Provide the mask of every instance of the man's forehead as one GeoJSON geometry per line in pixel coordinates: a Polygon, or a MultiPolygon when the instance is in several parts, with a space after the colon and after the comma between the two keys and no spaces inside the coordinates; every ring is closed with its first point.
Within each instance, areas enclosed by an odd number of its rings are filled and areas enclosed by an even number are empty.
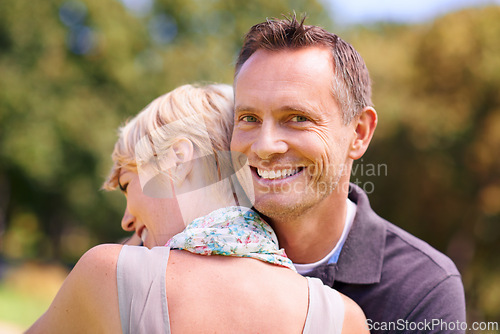
{"type": "Polygon", "coordinates": [[[257,64],[260,66],[266,66],[268,63],[270,67],[275,63],[288,66],[301,65],[297,63],[317,63],[323,59],[324,59],[326,64],[333,65],[331,52],[327,47],[321,46],[306,46],[308,47],[294,48],[287,48],[280,50],[272,50],[260,49],[254,52],[242,65],[236,77],[247,68],[257,64]]]}
{"type": "Polygon", "coordinates": [[[243,86],[247,89],[252,88],[256,89],[266,84],[267,80],[273,84],[284,84],[283,87],[290,85],[290,90],[298,88],[293,86],[310,85],[315,83],[321,77],[331,80],[333,72],[333,67],[330,54],[325,48],[304,48],[299,50],[275,51],[260,50],[255,53],[244,63],[235,79],[234,86],[237,94],[237,90],[243,86]]]}
{"type": "Polygon", "coordinates": [[[283,61],[278,57],[273,55],[270,57],[256,55],[256,59],[249,59],[249,63],[244,65],[235,81],[235,102],[236,106],[250,103],[245,101],[249,99],[257,99],[265,97],[275,99],[303,99],[305,93],[310,98],[326,98],[331,92],[333,75],[332,68],[326,61],[321,63],[314,62],[322,59],[321,53],[312,53],[313,59],[308,59],[306,54],[283,61]],[[302,92],[302,97],[296,95],[302,92]]]}

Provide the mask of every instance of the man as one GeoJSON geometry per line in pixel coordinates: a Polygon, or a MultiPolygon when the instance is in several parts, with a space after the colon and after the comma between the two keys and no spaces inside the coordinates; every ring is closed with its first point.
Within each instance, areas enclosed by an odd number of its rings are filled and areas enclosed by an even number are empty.
{"type": "Polygon", "coordinates": [[[255,193],[255,207],[267,220],[277,233],[280,243],[301,274],[318,277],[326,284],[349,296],[361,306],[368,319],[367,325],[373,333],[394,332],[456,333],[465,331],[465,304],[463,287],[459,273],[451,260],[422,241],[379,217],[371,210],[367,196],[359,187],[348,183],[353,161],[362,157],[368,147],[377,124],[377,114],[372,106],[370,78],[363,60],[354,48],[336,35],[315,26],[307,26],[293,18],[284,20],[270,20],[252,27],[246,37],[236,65],[235,83],[235,125],[230,150],[242,152],[248,156],[255,193]]]}

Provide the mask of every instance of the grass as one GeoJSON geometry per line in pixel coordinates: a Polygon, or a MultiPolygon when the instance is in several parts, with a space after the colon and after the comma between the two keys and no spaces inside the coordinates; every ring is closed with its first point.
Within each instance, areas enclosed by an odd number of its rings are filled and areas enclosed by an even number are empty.
{"type": "Polygon", "coordinates": [[[31,263],[25,263],[18,266],[9,268],[7,273],[0,283],[0,322],[13,324],[26,329],[32,324],[47,310],[49,306],[63,282],[68,272],[62,265],[31,263]]]}
{"type": "Polygon", "coordinates": [[[51,299],[30,296],[20,291],[13,290],[4,284],[0,284],[0,321],[14,324],[26,329],[38,319],[47,309],[50,304],[51,299]]]}

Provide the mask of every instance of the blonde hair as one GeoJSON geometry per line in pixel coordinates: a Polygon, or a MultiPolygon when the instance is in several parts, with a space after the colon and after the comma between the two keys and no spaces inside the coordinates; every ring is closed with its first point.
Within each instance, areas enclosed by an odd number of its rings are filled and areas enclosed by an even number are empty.
{"type": "Polygon", "coordinates": [[[113,165],[109,174],[103,185],[104,190],[113,190],[117,187],[121,169],[137,172],[136,148],[141,139],[148,138],[154,133],[156,146],[160,140],[160,150],[166,150],[172,145],[176,138],[183,137],[189,139],[192,143],[199,156],[215,155],[218,166],[206,165],[207,178],[212,178],[213,182],[221,168],[228,169],[229,159],[217,159],[217,151],[229,151],[230,141],[233,125],[233,108],[234,100],[232,87],[224,84],[211,84],[206,86],[192,85],[180,86],[174,90],[159,97],[153,101],[137,115],[119,129],[119,138],[115,145],[112,155],[113,165]],[[193,119],[204,119],[200,124],[193,124],[193,119]]]}

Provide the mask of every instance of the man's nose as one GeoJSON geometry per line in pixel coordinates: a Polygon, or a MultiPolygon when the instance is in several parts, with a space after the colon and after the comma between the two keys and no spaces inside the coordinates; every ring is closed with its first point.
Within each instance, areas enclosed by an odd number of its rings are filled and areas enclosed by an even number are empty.
{"type": "Polygon", "coordinates": [[[261,127],[251,147],[252,151],[261,159],[270,159],[273,155],[278,154],[282,154],[288,151],[288,145],[282,136],[278,127],[270,122],[268,123],[264,122],[261,127]]]}
{"type": "Polygon", "coordinates": [[[121,222],[121,226],[124,231],[134,231],[135,229],[135,217],[129,212],[128,208],[127,208],[124,213],[124,215],[121,222]]]}

